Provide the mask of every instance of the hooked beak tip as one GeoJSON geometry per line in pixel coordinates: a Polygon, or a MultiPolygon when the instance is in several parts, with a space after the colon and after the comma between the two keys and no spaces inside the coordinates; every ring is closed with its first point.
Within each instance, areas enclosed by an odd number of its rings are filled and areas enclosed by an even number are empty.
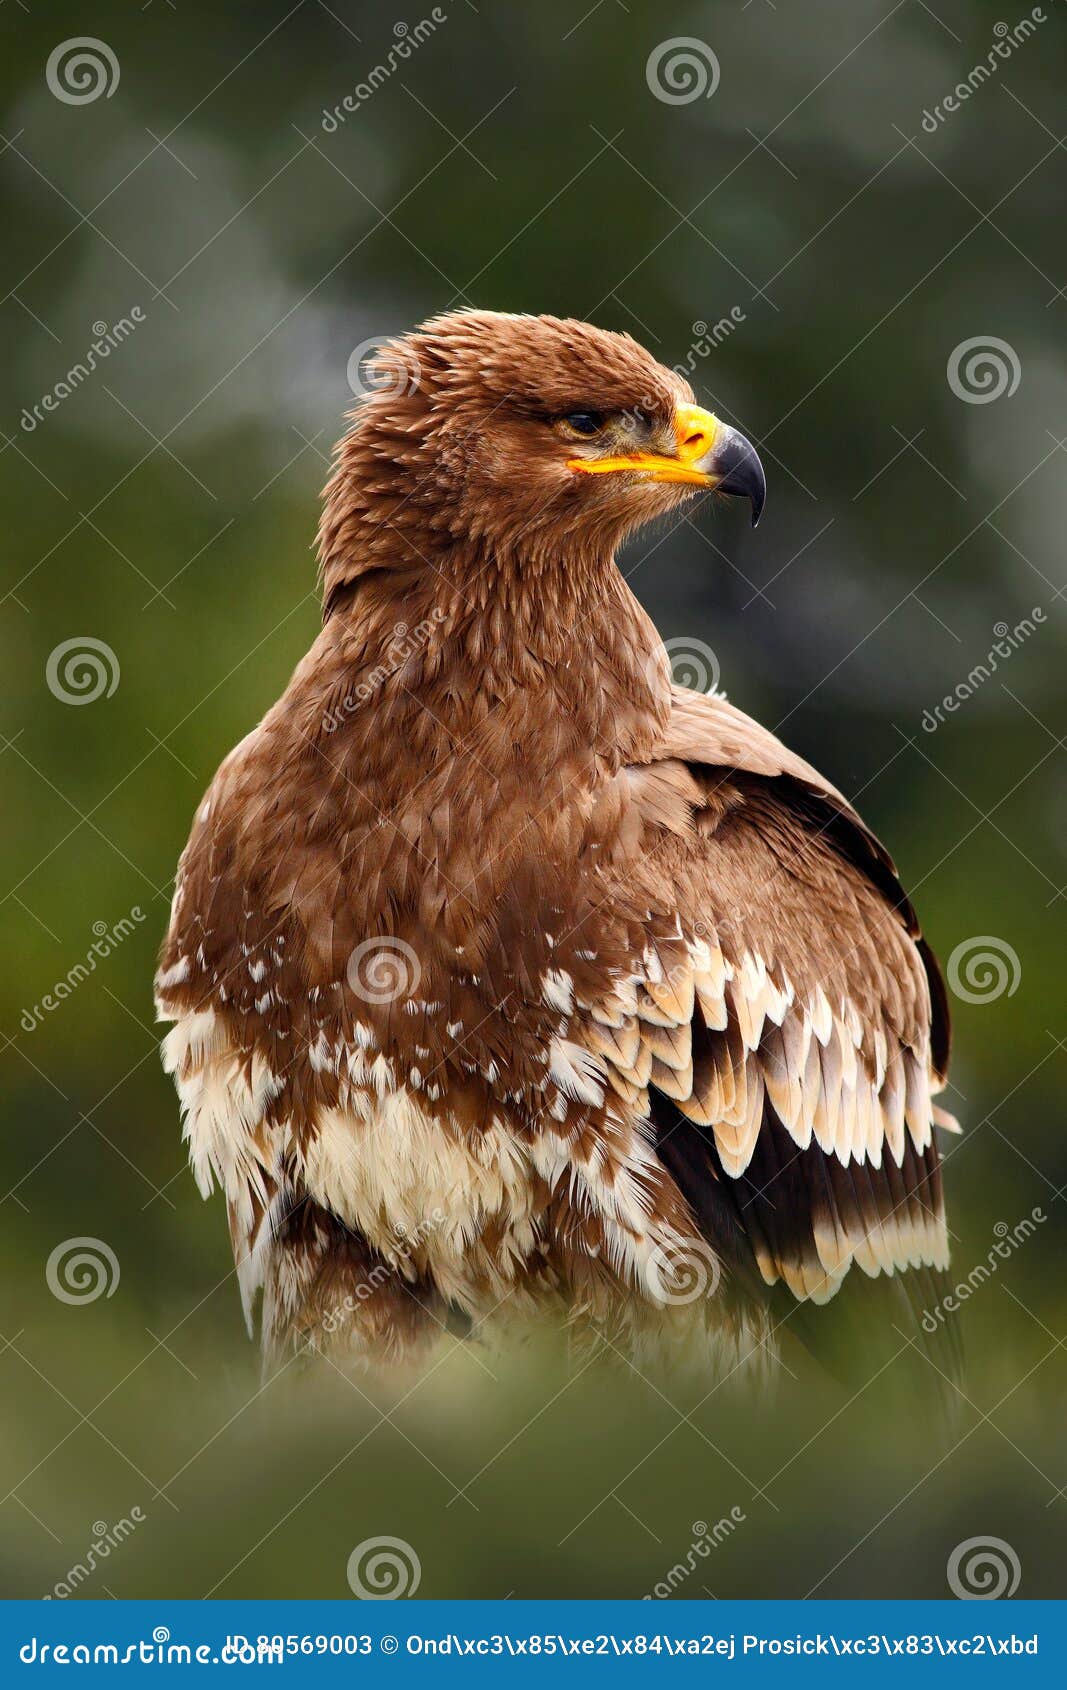
{"type": "Polygon", "coordinates": [[[749,498],[751,507],[751,522],[753,528],[757,525],[766,502],[766,477],[756,450],[744,436],[732,429],[725,429],[703,466],[716,478],[716,491],[733,496],[749,498]]]}

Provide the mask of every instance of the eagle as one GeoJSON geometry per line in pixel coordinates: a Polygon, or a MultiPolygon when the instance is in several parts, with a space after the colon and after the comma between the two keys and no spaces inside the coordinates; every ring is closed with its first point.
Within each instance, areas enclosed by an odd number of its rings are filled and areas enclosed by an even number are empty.
{"type": "Polygon", "coordinates": [[[323,625],[278,702],[223,761],[202,802],[181,860],[155,987],[193,1171],[204,1196],[221,1186],[249,1334],[258,1322],[268,1367],[319,1352],[369,1370],[422,1364],[444,1334],[479,1335],[548,1318],[583,1342],[723,1373],[773,1357],[791,1320],[811,1331],[844,1281],[891,1280],[915,1302],[948,1263],[936,1127],[956,1124],[931,1099],[946,1081],[950,1027],[942,978],[887,852],[834,785],[724,698],[674,685],[665,645],[615,563],[623,539],[702,495],[747,498],[756,521],[766,487],[756,450],[629,335],[550,316],[459,310],[380,346],[327,482],[318,537],[323,625]]]}

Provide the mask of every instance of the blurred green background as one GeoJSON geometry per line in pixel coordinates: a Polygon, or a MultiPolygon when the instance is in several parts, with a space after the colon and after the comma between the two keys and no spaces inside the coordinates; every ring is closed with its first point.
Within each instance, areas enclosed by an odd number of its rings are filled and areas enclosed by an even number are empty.
{"type": "Polygon", "coordinates": [[[101,1],[93,8],[7,4],[0,15],[4,584],[3,1099],[0,1550],[4,1595],[44,1595],[84,1560],[94,1536],[140,1511],[135,1531],[76,1585],[80,1595],[348,1596],[348,1554],[370,1536],[400,1536],[421,1560],[421,1596],[642,1595],[689,1554],[696,1522],[745,1517],[675,1588],[676,1596],[943,1595],[953,1547],[992,1534],[1012,1546],[1025,1596],[1061,1595],[1065,1526],[1064,1073],[1064,492],[1067,155],[1061,144],[1067,22],[1058,0],[1016,45],[1016,12],[959,0],[784,0],[663,7],[451,0],[436,11],[274,0],[253,7],[101,1]],[[598,1364],[576,1378],[547,1334],[514,1356],[458,1348],[406,1396],[331,1376],[258,1386],[257,1359],[243,1332],[221,1204],[203,1205],[185,1171],[173,1090],[159,1068],[150,986],[175,863],[199,795],[223,755],[274,699],[317,628],[312,539],[328,452],[343,423],[352,350],[454,303],[578,315],[635,333],[668,364],[691,359],[696,393],[760,444],[771,496],[756,534],[733,507],[640,539],[623,563],[666,637],[709,644],[728,695],[820,765],[888,841],[942,959],[957,953],[955,1088],[947,1100],[967,1124],[945,1166],[955,1267],[962,1279],[1036,1205],[1047,1218],[968,1301],[966,1403],[947,1440],[878,1378],[855,1400],[792,1358],[760,1399],[598,1364]],[[111,93],[73,103],[50,90],[52,49],[89,30],[111,50],[111,93]],[[46,1282],[52,1251],[79,1237],[107,1245],[112,1295],[65,1303],[46,1282]],[[934,732],[922,723],[1024,616],[1032,628],[934,732]],[[660,44],[693,37],[708,89],[667,80],[660,44]],[[60,398],[56,387],[105,327],[128,320],[109,356],[60,398]],[[1010,49],[951,112],[942,101],[999,42],[1010,49]],[[75,704],[63,642],[99,641],[75,704]],[[321,120],[378,67],[370,97],[332,129],[321,120]],[[88,977],[50,1011],[44,996],[81,963],[88,977]],[[966,341],[993,339],[992,359],[967,373],[966,341]]]}

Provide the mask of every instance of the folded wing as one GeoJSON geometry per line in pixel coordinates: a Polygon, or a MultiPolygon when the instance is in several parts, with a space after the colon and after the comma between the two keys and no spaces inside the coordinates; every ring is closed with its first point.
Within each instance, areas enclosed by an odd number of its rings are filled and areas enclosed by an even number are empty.
{"type": "Polygon", "coordinates": [[[943,1081],[948,1052],[947,1012],[939,975],[888,857],[845,800],[814,771],[725,701],[676,690],[674,717],[655,764],[628,771],[635,801],[650,821],[643,838],[676,890],[677,933],[650,941],[629,978],[578,994],[584,1042],[602,1060],[609,1083],[634,1113],[648,1112],[656,1127],[658,1153],[700,1219],[719,1229],[724,1205],[739,1219],[765,1282],[783,1281],[797,1298],[830,1299],[854,1262],[868,1275],[947,1265],[948,1252],[934,1123],[954,1124],[930,1100],[943,1081]],[[654,824],[666,812],[663,790],[684,785],[692,815],[688,834],[654,824]]]}

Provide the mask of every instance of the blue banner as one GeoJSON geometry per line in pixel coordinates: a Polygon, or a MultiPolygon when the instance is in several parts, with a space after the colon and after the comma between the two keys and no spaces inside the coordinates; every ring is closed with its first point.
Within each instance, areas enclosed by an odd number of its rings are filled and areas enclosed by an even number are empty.
{"type": "Polygon", "coordinates": [[[4,1682],[27,1683],[151,1674],[156,1681],[199,1673],[224,1677],[261,1670],[291,1683],[352,1684],[371,1674],[383,1686],[496,1683],[502,1673],[529,1683],[662,1684],[724,1675],[744,1685],[824,1683],[829,1672],[849,1682],[959,1684],[987,1675],[1005,1685],[1054,1678],[1062,1684],[1067,1653],[1067,1603],[1025,1601],[827,1602],[402,1601],[10,1602],[0,1604],[4,1682]]]}

